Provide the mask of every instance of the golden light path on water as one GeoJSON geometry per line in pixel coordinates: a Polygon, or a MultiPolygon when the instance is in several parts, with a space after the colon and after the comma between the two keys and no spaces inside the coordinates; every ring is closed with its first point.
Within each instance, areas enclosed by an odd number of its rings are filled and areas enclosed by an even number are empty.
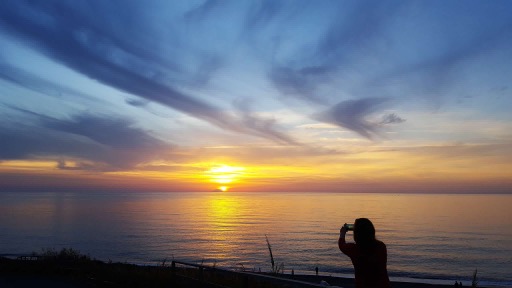
{"type": "Polygon", "coordinates": [[[336,244],[340,226],[359,217],[369,217],[377,228],[377,237],[388,245],[388,269],[395,274],[433,275],[439,277],[470,275],[474,266],[482,276],[497,279],[511,279],[508,273],[511,261],[512,217],[510,219],[511,195],[342,194],[322,193],[257,193],[213,192],[204,193],[0,193],[0,208],[6,216],[0,218],[2,229],[1,246],[6,251],[29,253],[42,247],[72,247],[98,259],[139,263],[154,263],[166,258],[208,264],[228,268],[254,268],[269,269],[269,256],[264,235],[268,236],[277,263],[285,263],[285,270],[310,271],[317,265],[324,271],[345,271],[351,267],[350,260],[340,254],[336,244]]]}

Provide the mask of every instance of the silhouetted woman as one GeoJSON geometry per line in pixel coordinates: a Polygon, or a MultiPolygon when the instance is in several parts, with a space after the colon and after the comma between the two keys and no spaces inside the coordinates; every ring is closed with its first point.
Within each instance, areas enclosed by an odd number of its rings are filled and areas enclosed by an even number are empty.
{"type": "Polygon", "coordinates": [[[345,237],[347,229],[345,224],[340,231],[340,237],[338,242],[340,250],[350,258],[353,264],[355,272],[355,283],[356,288],[391,288],[387,271],[387,250],[385,244],[375,238],[375,229],[371,221],[366,218],[360,218],[355,220],[353,236],[356,243],[345,243],[345,237]]]}

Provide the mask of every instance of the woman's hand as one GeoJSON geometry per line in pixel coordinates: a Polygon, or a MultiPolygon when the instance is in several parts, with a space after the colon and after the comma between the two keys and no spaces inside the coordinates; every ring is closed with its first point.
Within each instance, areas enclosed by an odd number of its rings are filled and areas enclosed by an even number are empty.
{"type": "Polygon", "coordinates": [[[342,248],[345,244],[346,243],[345,240],[346,232],[348,231],[346,225],[343,225],[340,230],[340,235],[338,241],[339,248],[343,251],[342,248]]]}
{"type": "Polygon", "coordinates": [[[343,234],[343,235],[346,234],[346,233],[348,230],[346,226],[346,222],[341,228],[340,231],[340,235],[343,234]]]}

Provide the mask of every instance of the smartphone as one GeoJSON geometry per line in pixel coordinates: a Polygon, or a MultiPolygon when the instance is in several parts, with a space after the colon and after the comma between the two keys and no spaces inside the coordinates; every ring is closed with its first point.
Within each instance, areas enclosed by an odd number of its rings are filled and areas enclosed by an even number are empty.
{"type": "Polygon", "coordinates": [[[353,231],[354,229],[354,224],[344,224],[344,227],[349,231],[353,231]]]}

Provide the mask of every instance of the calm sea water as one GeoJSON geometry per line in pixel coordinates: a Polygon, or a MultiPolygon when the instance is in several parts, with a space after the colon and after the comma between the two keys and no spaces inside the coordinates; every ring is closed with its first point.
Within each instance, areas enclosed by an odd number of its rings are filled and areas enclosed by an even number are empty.
{"type": "Polygon", "coordinates": [[[369,217],[376,226],[378,238],[388,245],[388,268],[391,276],[430,279],[461,280],[467,284],[476,268],[482,285],[512,286],[512,195],[341,194],[315,193],[99,193],[0,193],[0,254],[26,254],[46,248],[71,247],[98,259],[145,264],[156,264],[167,258],[195,262],[202,262],[230,269],[243,268],[269,271],[270,264],[265,235],[268,236],[276,262],[284,264],[285,272],[310,272],[319,267],[320,272],[329,275],[352,274],[352,266],[349,259],[338,251],[337,242],[340,226],[359,217],[369,217]]]}

